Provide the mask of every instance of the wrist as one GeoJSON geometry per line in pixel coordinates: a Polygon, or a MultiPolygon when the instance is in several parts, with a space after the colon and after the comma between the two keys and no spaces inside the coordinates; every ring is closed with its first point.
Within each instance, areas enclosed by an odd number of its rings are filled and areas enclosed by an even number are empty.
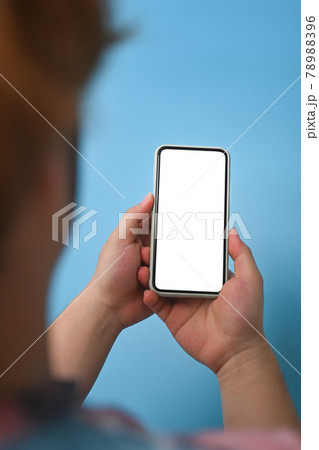
{"type": "Polygon", "coordinates": [[[268,343],[264,341],[255,344],[236,354],[221,367],[217,374],[220,388],[222,403],[224,423],[225,428],[278,428],[291,428],[299,431],[300,425],[299,419],[288,391],[276,357],[268,343]]]}
{"type": "Polygon", "coordinates": [[[219,369],[216,373],[221,390],[226,389],[230,386],[239,385],[243,383],[248,383],[257,377],[262,376],[265,372],[280,371],[278,362],[272,350],[267,342],[258,335],[255,340],[249,343],[249,345],[229,358],[219,369]]]}
{"type": "Polygon", "coordinates": [[[114,338],[116,338],[124,328],[117,312],[111,305],[110,297],[105,291],[101,297],[99,290],[92,286],[92,283],[90,282],[87,289],[89,289],[88,292],[89,296],[88,301],[91,305],[91,312],[96,322],[101,324],[101,326],[110,331],[114,334],[114,338]]]}

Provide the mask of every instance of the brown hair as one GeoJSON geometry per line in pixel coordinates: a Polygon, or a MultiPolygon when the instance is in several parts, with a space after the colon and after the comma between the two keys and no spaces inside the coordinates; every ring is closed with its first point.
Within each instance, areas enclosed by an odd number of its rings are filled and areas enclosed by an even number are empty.
{"type": "Polygon", "coordinates": [[[109,2],[104,0],[102,9],[100,0],[10,0],[11,7],[16,23],[16,28],[25,51],[33,63],[38,65],[51,76],[63,83],[78,85],[85,83],[103,48],[111,44],[118,36],[113,31],[110,25],[109,2]]]}
{"type": "MultiPolygon", "coordinates": [[[[77,92],[86,82],[103,49],[119,38],[111,29],[108,0],[103,2],[104,7],[102,12],[99,0],[6,0],[6,6],[9,13],[11,27],[14,31],[19,48],[17,52],[17,67],[19,67],[19,54],[23,56],[32,71],[56,86],[77,92]]],[[[23,196],[24,191],[29,188],[35,178],[42,157],[48,149],[48,144],[54,132],[17,94],[4,80],[0,78],[0,187],[1,209],[0,234],[4,231],[23,196]]],[[[49,92],[37,92],[37,79],[32,79],[26,86],[27,93],[22,92],[27,98],[30,93],[35,92],[39,108],[44,115],[50,110],[45,108],[53,99],[49,92]]],[[[10,73],[9,61],[1,61],[1,72],[5,74],[10,73]]],[[[67,149],[71,159],[75,160],[73,149],[67,149]]],[[[9,38],[3,40],[10,45],[9,38]]],[[[9,56],[15,59],[15,55],[9,56]]]]}

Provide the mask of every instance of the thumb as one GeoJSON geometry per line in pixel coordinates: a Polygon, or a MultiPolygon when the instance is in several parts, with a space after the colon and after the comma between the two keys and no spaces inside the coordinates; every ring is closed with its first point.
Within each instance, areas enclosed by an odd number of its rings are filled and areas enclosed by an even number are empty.
{"type": "Polygon", "coordinates": [[[119,238],[127,240],[135,240],[137,234],[138,235],[149,234],[149,217],[152,210],[154,199],[153,195],[149,192],[140,203],[128,209],[122,217],[119,223],[119,238]]]}
{"type": "Polygon", "coordinates": [[[165,323],[166,323],[169,316],[171,312],[173,307],[173,303],[168,299],[161,297],[157,296],[156,292],[149,290],[144,290],[143,300],[144,304],[152,311],[165,323]]]}
{"type": "Polygon", "coordinates": [[[262,279],[251,251],[249,247],[241,240],[235,227],[229,231],[229,253],[234,261],[235,275],[236,278],[242,278],[248,280],[262,279]]]}

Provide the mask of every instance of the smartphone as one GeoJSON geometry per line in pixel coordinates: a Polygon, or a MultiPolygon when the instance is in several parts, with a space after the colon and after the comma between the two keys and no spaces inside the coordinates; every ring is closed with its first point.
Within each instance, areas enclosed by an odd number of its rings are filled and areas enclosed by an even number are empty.
{"type": "Polygon", "coordinates": [[[152,216],[150,266],[150,289],[154,290],[158,295],[166,297],[207,297],[216,298],[227,279],[228,265],[228,227],[229,205],[229,173],[230,157],[227,151],[221,148],[164,145],[158,148],[155,153],[154,184],[154,204],[152,216]]]}

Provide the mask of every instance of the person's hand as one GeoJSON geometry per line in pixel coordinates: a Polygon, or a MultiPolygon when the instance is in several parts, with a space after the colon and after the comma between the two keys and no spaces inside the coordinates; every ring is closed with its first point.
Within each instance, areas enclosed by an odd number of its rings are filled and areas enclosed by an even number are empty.
{"type": "Polygon", "coordinates": [[[58,379],[76,381],[79,398],[84,399],[92,387],[119,333],[125,328],[150,316],[153,312],[143,302],[143,295],[144,289],[137,279],[137,272],[141,265],[145,246],[149,247],[149,225],[154,196],[148,194],[141,203],[129,209],[123,216],[118,226],[112,233],[100,252],[96,269],[90,282],[86,287],[67,307],[61,314],[50,329],[48,335],[48,342],[51,377],[58,379]]]}
{"type": "MultiPolygon", "coordinates": [[[[263,281],[250,250],[241,240],[235,228],[229,232],[229,252],[234,261],[235,273],[224,285],[217,299],[173,299],[158,297],[154,291],[148,290],[149,270],[145,265],[138,269],[138,279],[146,288],[143,299],[145,305],[163,320],[176,340],[187,353],[217,373],[225,363],[234,356],[252,347],[256,348],[263,339],[258,333],[263,334],[263,281]]],[[[143,248],[143,255],[144,263],[149,263],[149,249],[143,248]]]]}
{"type": "Polygon", "coordinates": [[[149,229],[150,215],[153,204],[153,195],[149,192],[142,202],[131,208],[123,215],[118,226],[112,233],[100,252],[96,269],[90,284],[91,297],[94,297],[95,304],[102,308],[102,312],[112,317],[114,329],[119,332],[123,329],[140,321],[152,315],[152,311],[143,303],[143,295],[144,289],[137,279],[137,272],[141,265],[141,254],[143,255],[144,246],[149,246],[149,229]]]}

